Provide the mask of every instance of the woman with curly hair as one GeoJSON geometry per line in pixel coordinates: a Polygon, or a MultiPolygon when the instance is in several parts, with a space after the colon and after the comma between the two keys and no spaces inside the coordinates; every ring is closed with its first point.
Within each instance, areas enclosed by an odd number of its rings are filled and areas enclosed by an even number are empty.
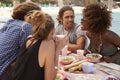
{"type": "Polygon", "coordinates": [[[82,30],[86,30],[87,31],[86,34],[90,40],[91,41],[90,44],[89,48],[92,53],[98,53],[102,55],[103,55],[103,59],[107,62],[113,62],[119,64],[120,64],[120,49],[119,51],[120,45],[120,38],[117,34],[110,30],[109,29],[111,25],[111,12],[107,10],[107,7],[105,5],[101,4],[91,4],[87,6],[83,9],[83,18],[81,20],[81,24],[82,24],[81,28],[82,30]]]}

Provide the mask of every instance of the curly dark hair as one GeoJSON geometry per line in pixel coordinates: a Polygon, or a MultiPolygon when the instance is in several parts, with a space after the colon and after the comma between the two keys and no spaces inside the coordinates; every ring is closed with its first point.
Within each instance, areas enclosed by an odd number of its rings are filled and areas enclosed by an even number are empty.
{"type": "Polygon", "coordinates": [[[108,29],[111,25],[111,11],[108,11],[106,6],[104,4],[100,4],[96,3],[97,4],[91,4],[87,6],[83,9],[83,20],[85,18],[86,19],[86,23],[88,26],[89,30],[95,33],[102,33],[106,31],[106,29],[108,29]]]}
{"type": "Polygon", "coordinates": [[[36,4],[32,2],[24,2],[22,3],[13,9],[12,18],[15,19],[24,20],[24,17],[29,11],[34,10],[41,10],[41,8],[36,4]]]}
{"type": "Polygon", "coordinates": [[[59,20],[63,18],[64,12],[70,10],[74,13],[74,11],[72,7],[70,6],[64,6],[59,10],[57,18],[58,22],[61,22],[59,20]]]}

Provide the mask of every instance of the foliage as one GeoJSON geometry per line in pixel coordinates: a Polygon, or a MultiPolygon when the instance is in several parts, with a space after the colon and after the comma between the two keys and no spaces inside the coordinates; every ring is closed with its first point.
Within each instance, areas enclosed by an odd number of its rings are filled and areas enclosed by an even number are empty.
{"type": "Polygon", "coordinates": [[[32,0],[30,1],[37,2],[38,2],[39,4],[40,0],[32,0]]]}
{"type": "Polygon", "coordinates": [[[20,3],[23,2],[27,1],[25,0],[20,0],[20,3]]]}
{"type": "Polygon", "coordinates": [[[8,4],[12,3],[12,1],[10,0],[0,0],[1,3],[8,4]]]}
{"type": "Polygon", "coordinates": [[[11,7],[12,5],[12,0],[0,0],[0,7],[3,6],[4,7],[8,6],[11,7]]]}
{"type": "MultiPolygon", "coordinates": [[[[21,4],[21,2],[25,2],[26,0],[0,0],[1,3],[4,4],[12,4],[13,2],[14,1],[19,1],[21,4]]],[[[32,0],[30,1],[37,2],[39,3],[41,0],[32,0]]],[[[41,1],[45,1],[47,0],[43,0],[41,1]]]]}
{"type": "Polygon", "coordinates": [[[120,1],[120,0],[114,0],[116,1],[120,1]]]}
{"type": "Polygon", "coordinates": [[[56,2],[56,0],[40,0],[40,3],[45,4],[50,4],[48,3],[55,4],[56,2]]]}

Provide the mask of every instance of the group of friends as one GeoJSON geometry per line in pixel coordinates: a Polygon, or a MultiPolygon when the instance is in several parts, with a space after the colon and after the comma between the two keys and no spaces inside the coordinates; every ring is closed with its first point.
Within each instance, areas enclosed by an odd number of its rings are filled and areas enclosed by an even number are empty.
{"type": "Polygon", "coordinates": [[[58,57],[62,48],[66,45],[68,45],[68,49],[72,52],[77,52],[75,51],[79,49],[83,49],[87,52],[88,50],[92,52],[101,54],[103,57],[104,61],[108,62],[112,62],[120,65],[120,37],[116,33],[109,30],[109,29],[111,25],[111,11],[108,11],[106,6],[103,4],[98,3],[92,4],[85,6],[82,12],[82,16],[83,16],[79,23],[75,23],[74,21],[75,15],[73,8],[70,6],[63,6],[59,11],[57,16],[58,24],[57,26],[54,25],[54,21],[51,16],[47,13],[43,12],[40,7],[36,4],[32,2],[24,2],[19,5],[13,9],[12,15],[12,19],[8,20],[0,30],[0,80],[55,80],[55,77],[57,73],[58,59],[58,57]],[[56,35],[67,35],[61,40],[56,40],[55,34],[56,35]],[[90,44],[88,46],[88,39],[90,40],[90,44]]]}

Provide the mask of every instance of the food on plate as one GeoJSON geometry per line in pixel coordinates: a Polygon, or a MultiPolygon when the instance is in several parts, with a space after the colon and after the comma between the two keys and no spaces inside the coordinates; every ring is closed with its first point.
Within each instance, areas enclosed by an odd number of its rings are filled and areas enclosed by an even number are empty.
{"type": "Polygon", "coordinates": [[[71,53],[68,55],[75,57],[77,60],[77,54],[75,53],[71,53]]]}
{"type": "Polygon", "coordinates": [[[97,53],[90,53],[92,54],[87,54],[86,56],[89,60],[91,62],[99,62],[99,61],[102,57],[103,56],[97,53]]]}
{"type": "Polygon", "coordinates": [[[82,70],[82,64],[79,64],[79,65],[69,68],[69,72],[73,72],[77,70],[80,70],[78,71],[82,70]]]}
{"type": "Polygon", "coordinates": [[[92,54],[87,54],[86,57],[93,58],[102,58],[102,55],[95,53],[90,53],[92,54]]]}
{"type": "Polygon", "coordinates": [[[66,79],[66,75],[63,73],[65,72],[59,71],[58,70],[55,80],[65,80],[66,79]]]}
{"type": "Polygon", "coordinates": [[[66,65],[62,68],[65,70],[69,70],[68,69],[73,67],[76,66],[80,65],[82,63],[87,61],[87,59],[83,60],[82,60],[68,65],[66,65]]]}
{"type": "Polygon", "coordinates": [[[61,63],[65,65],[67,65],[71,63],[75,60],[75,57],[71,56],[62,56],[61,59],[61,63]]]}
{"type": "Polygon", "coordinates": [[[63,77],[63,75],[59,73],[57,73],[56,78],[55,80],[61,80],[63,77]]]}

